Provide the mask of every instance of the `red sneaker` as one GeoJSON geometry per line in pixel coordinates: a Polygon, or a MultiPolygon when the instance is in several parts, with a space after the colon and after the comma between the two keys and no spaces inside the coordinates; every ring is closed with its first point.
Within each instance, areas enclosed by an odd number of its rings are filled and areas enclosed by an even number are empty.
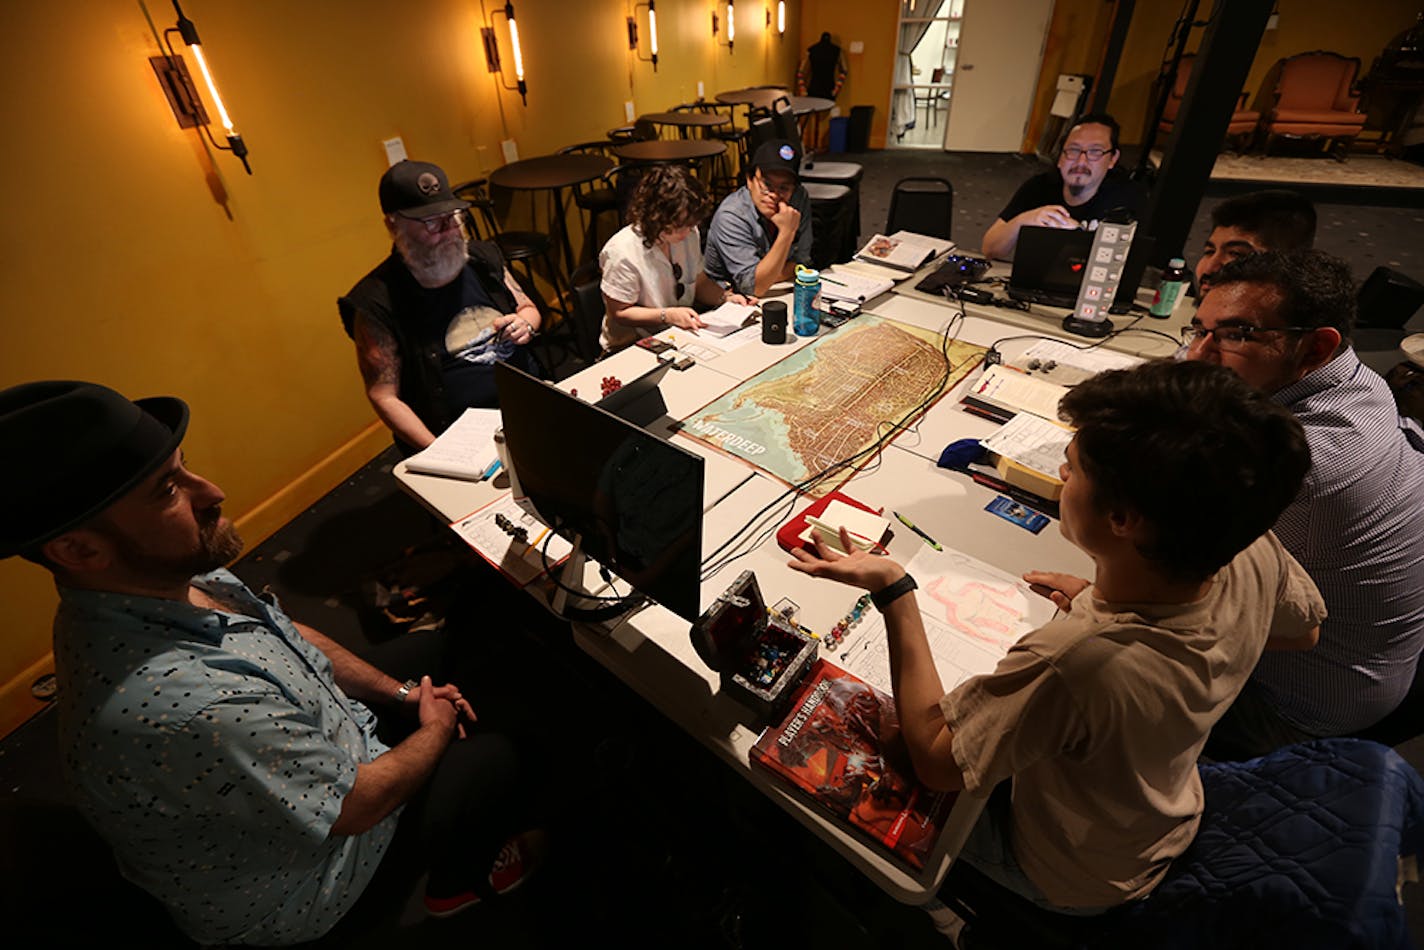
{"type": "MultiPolygon", "coordinates": [[[[515,890],[533,875],[541,864],[546,850],[544,832],[535,830],[514,836],[503,845],[491,868],[488,879],[493,892],[502,895],[515,890]]],[[[471,890],[451,897],[434,897],[427,893],[424,899],[426,910],[432,917],[449,917],[481,902],[478,892],[471,890]]]]}

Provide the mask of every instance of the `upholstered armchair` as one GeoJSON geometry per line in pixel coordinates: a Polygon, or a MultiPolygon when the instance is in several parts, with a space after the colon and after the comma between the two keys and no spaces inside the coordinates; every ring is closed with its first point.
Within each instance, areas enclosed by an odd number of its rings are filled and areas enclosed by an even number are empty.
{"type": "Polygon", "coordinates": [[[1315,51],[1296,55],[1281,62],[1275,91],[1276,101],[1264,120],[1267,152],[1278,137],[1318,138],[1340,160],[1365,123],[1366,116],[1356,110],[1359,98],[1353,89],[1360,65],[1359,59],[1325,51],[1315,51]]]}
{"type": "MultiPolygon", "coordinates": [[[[1170,133],[1180,108],[1190,77],[1195,57],[1189,54],[1182,57],[1177,70],[1175,82],[1166,102],[1158,127],[1158,132],[1164,136],[1170,133]]],[[[1244,110],[1248,93],[1242,91],[1226,131],[1226,138],[1231,139],[1238,152],[1250,146],[1260,119],[1260,112],[1244,110]]]]}

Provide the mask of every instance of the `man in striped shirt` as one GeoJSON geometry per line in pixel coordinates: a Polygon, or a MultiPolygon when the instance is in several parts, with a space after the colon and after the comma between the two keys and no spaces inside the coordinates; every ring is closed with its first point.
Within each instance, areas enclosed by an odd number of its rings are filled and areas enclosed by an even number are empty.
{"type": "Polygon", "coordinates": [[[1250,254],[1219,269],[1186,335],[1187,358],[1223,364],[1294,412],[1305,428],[1313,463],[1299,496],[1279,517],[1273,530],[1321,589],[1329,613],[1314,651],[1263,656],[1246,688],[1216,728],[1206,753],[1217,758],[1250,757],[1299,740],[1359,732],[1394,710],[1409,689],[1424,640],[1424,430],[1400,415],[1386,383],[1360,361],[1349,343],[1355,312],[1355,287],[1347,264],[1319,250],[1250,254]]]}

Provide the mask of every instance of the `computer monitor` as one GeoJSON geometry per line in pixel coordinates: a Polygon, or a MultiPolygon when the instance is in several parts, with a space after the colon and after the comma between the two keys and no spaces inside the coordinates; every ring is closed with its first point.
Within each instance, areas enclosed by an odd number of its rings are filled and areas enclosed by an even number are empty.
{"type": "Polygon", "coordinates": [[[504,435],[513,476],[524,496],[547,524],[643,594],[690,621],[700,617],[700,579],[704,465],[702,457],[500,361],[495,368],[504,435]]]}

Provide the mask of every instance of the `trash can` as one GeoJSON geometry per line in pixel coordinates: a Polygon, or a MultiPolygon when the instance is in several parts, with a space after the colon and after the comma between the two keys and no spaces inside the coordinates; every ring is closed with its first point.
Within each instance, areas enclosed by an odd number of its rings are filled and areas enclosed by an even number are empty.
{"type": "Polygon", "coordinates": [[[829,142],[828,151],[832,153],[843,153],[847,150],[848,130],[850,121],[848,117],[839,116],[829,119],[829,142]]]}
{"type": "Polygon", "coordinates": [[[874,106],[859,105],[851,107],[847,136],[847,151],[854,152],[868,151],[869,147],[870,134],[874,110],[874,106]]]}

